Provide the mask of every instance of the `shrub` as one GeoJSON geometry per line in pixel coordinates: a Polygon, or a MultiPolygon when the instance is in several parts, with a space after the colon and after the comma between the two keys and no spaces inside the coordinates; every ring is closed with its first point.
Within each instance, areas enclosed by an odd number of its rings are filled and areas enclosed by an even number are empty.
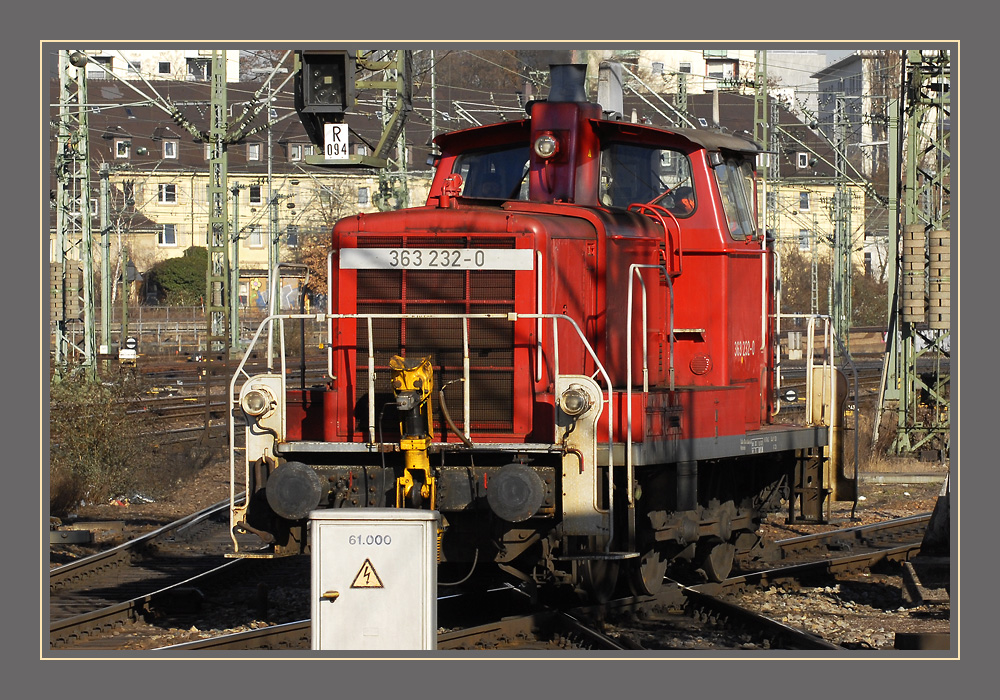
{"type": "Polygon", "coordinates": [[[82,501],[103,502],[112,497],[129,496],[144,488],[150,469],[154,469],[155,449],[149,432],[153,430],[154,417],[143,409],[143,387],[134,379],[103,383],[90,382],[83,378],[70,377],[50,385],[50,507],[52,515],[62,515],[82,501]]]}
{"type": "Polygon", "coordinates": [[[146,274],[145,283],[147,291],[154,290],[158,299],[169,305],[198,305],[206,293],[206,278],[208,259],[207,248],[194,246],[186,249],[181,257],[162,261],[153,266],[146,274]]]}

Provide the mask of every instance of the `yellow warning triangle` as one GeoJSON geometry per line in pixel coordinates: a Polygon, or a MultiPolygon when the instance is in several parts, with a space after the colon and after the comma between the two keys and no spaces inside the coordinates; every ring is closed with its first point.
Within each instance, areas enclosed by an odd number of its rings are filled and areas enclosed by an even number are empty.
{"type": "Polygon", "coordinates": [[[366,559],[351,585],[351,588],[384,588],[383,584],[369,559],[366,559]]]}

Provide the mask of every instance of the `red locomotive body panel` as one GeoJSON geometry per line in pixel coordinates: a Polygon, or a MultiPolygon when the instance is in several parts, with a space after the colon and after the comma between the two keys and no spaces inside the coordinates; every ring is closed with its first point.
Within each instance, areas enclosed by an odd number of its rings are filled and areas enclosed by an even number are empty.
{"type": "MultiPolygon", "coordinates": [[[[269,373],[239,399],[263,429],[248,428],[244,488],[255,496],[232,510],[234,529],[273,538],[275,550],[302,548],[302,514],[315,507],[436,507],[449,519],[442,538],[441,562],[475,563],[489,551],[501,569],[523,580],[601,587],[601,570],[586,562],[628,560],[639,591],[651,592],[670,558],[696,558],[716,577],[737,546],[745,547],[763,512],[793,500],[823,502],[831,491],[809,496],[804,464],[823,463],[833,423],[773,426],[772,260],[756,224],[753,165],[757,146],[732,136],[693,130],[669,130],[605,119],[598,104],[569,100],[533,103],[527,119],[438,136],[441,155],[425,207],[347,217],[333,227],[328,312],[330,375],[321,386],[286,390],[283,402],[267,400],[284,380],[269,373]],[[274,475],[296,488],[266,489],[274,475]]],[[[838,398],[831,392],[826,412],[833,416],[838,398]]]]}

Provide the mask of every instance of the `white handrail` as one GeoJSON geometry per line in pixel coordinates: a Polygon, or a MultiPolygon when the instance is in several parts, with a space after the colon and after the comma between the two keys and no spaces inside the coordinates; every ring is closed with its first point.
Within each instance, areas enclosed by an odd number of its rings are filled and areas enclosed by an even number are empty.
{"type": "Polygon", "coordinates": [[[467,440],[471,440],[471,372],[469,348],[469,332],[468,319],[464,319],[462,324],[463,328],[463,430],[467,440]]]}
{"type": "Polygon", "coordinates": [[[633,480],[634,468],[632,449],[632,354],[633,279],[637,276],[642,292],[642,334],[643,356],[643,394],[649,394],[648,374],[648,334],[647,293],[645,283],[639,269],[658,269],[663,271],[668,283],[670,295],[669,357],[670,367],[670,387],[673,391],[673,323],[672,312],[673,308],[672,287],[665,266],[646,264],[632,264],[629,269],[629,283],[627,297],[626,369],[626,456],[627,500],[630,508],[634,508],[635,501],[633,480]]]}
{"type": "MultiPolygon", "coordinates": [[[[537,349],[536,358],[536,383],[541,382],[543,374],[543,352],[542,345],[543,321],[540,317],[536,322],[536,345],[537,349]]],[[[536,255],[537,259],[537,275],[536,310],[538,314],[543,314],[543,304],[542,300],[543,290],[543,260],[541,251],[537,251],[536,255]]]]}
{"type": "Polygon", "coordinates": [[[370,445],[376,445],[375,436],[376,432],[375,417],[375,383],[374,360],[374,348],[373,327],[372,318],[368,317],[367,322],[368,348],[368,404],[370,445]]]}
{"type": "MultiPolygon", "coordinates": [[[[580,327],[574,319],[564,314],[522,314],[510,312],[506,313],[460,314],[369,313],[341,314],[272,314],[262,320],[258,329],[248,346],[230,384],[230,392],[232,396],[239,373],[246,374],[244,368],[265,326],[271,329],[271,324],[277,321],[281,330],[282,368],[282,391],[284,391],[284,320],[312,319],[318,322],[327,321],[331,323],[335,319],[366,319],[368,328],[369,445],[375,446],[374,387],[374,356],[373,319],[463,319],[465,354],[468,358],[468,321],[472,319],[502,319],[512,322],[522,319],[552,320],[555,375],[559,377],[559,338],[558,325],[560,321],[568,323],[574,331],[597,368],[595,374],[600,374],[604,378],[608,398],[606,405],[608,436],[608,503],[609,535],[606,547],[609,548],[614,534],[613,490],[614,486],[614,426],[613,409],[614,391],[610,376],[580,327]]],[[[230,446],[231,472],[234,471],[234,448],[233,438],[235,431],[233,423],[235,411],[230,410],[230,446]]],[[[467,360],[463,368],[467,393],[470,382],[470,366],[467,360]]],[[[465,406],[466,420],[469,421],[469,408],[465,406]]]]}
{"type": "Polygon", "coordinates": [[[335,379],[333,368],[333,321],[332,317],[333,299],[332,289],[330,287],[330,282],[333,278],[332,260],[334,253],[332,249],[327,256],[327,281],[328,279],[327,291],[327,375],[331,380],[335,379]]]}

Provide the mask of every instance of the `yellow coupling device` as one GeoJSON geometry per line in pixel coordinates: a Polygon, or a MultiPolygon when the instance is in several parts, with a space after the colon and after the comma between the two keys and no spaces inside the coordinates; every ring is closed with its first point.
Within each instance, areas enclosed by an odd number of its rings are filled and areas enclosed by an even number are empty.
{"type": "Polygon", "coordinates": [[[436,506],[436,492],[435,479],[432,474],[427,450],[433,439],[433,427],[431,397],[433,389],[433,370],[429,357],[410,359],[395,355],[389,363],[392,374],[392,384],[400,417],[400,449],[404,455],[404,473],[397,479],[396,502],[397,507],[427,507],[433,510],[436,506]]]}

